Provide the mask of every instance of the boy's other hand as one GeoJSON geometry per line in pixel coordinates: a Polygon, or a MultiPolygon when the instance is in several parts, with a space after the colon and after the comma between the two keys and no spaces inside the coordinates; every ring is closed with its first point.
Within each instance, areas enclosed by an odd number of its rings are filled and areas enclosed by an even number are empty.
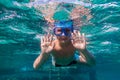
{"type": "Polygon", "coordinates": [[[79,31],[74,31],[72,34],[72,43],[75,48],[79,50],[83,50],[86,49],[86,42],[85,35],[80,33],[79,31]]]}
{"type": "Polygon", "coordinates": [[[44,53],[50,53],[53,49],[55,44],[51,41],[53,41],[53,35],[49,34],[45,35],[43,36],[45,37],[41,37],[41,52],[44,53]]]}

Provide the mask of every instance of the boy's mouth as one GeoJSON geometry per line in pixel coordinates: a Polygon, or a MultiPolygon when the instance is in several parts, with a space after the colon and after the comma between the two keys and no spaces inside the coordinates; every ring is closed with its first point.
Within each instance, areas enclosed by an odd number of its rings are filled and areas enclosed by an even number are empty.
{"type": "Polygon", "coordinates": [[[62,38],[59,40],[67,40],[67,38],[62,38]]]}
{"type": "Polygon", "coordinates": [[[68,40],[66,39],[60,39],[63,40],[68,40]]]}

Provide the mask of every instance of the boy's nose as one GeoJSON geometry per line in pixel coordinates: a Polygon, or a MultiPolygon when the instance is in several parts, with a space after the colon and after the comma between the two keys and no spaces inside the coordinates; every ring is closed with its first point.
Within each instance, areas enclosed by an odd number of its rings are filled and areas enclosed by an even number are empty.
{"type": "Polygon", "coordinates": [[[62,36],[65,36],[65,33],[63,31],[62,36]]]}

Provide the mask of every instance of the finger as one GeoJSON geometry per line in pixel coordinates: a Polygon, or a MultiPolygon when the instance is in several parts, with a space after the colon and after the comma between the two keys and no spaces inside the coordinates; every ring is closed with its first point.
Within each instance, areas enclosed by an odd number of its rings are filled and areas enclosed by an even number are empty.
{"type": "Polygon", "coordinates": [[[76,29],[75,34],[73,37],[74,40],[79,39],[79,30],[78,32],[76,29]]]}
{"type": "Polygon", "coordinates": [[[82,40],[82,36],[80,32],[78,33],[79,37],[79,40],[82,40]]]}
{"type": "Polygon", "coordinates": [[[45,43],[46,41],[47,43],[47,38],[46,40],[47,35],[45,33],[44,39],[43,37],[45,43]]]}
{"type": "Polygon", "coordinates": [[[50,43],[52,39],[50,38],[52,38],[50,34],[49,36],[48,39],[49,37],[49,41],[50,43]]]}
{"type": "Polygon", "coordinates": [[[43,37],[41,35],[41,43],[45,42],[43,41],[43,37]]]}
{"type": "Polygon", "coordinates": [[[53,42],[51,45],[52,49],[53,48],[55,47],[55,43],[53,42]]]}
{"type": "Polygon", "coordinates": [[[76,33],[76,38],[79,38],[80,40],[81,35],[80,31],[76,30],[75,35],[76,33]]]}
{"type": "Polygon", "coordinates": [[[43,36],[42,38],[43,44],[45,41],[45,36],[43,36]]]}
{"type": "Polygon", "coordinates": [[[81,33],[79,31],[78,33],[81,38],[81,33]]]}
{"type": "Polygon", "coordinates": [[[73,35],[75,38],[78,34],[77,33],[77,30],[74,30],[73,35]]]}
{"type": "Polygon", "coordinates": [[[71,40],[72,44],[74,44],[74,40],[71,40]]]}
{"type": "Polygon", "coordinates": [[[78,35],[78,31],[76,29],[75,31],[75,36],[77,36],[78,35]]]}
{"type": "Polygon", "coordinates": [[[46,38],[46,42],[49,42],[49,35],[47,34],[46,38]]]}
{"type": "Polygon", "coordinates": [[[51,42],[51,36],[52,36],[49,32],[48,34],[48,42],[51,42]]]}
{"type": "Polygon", "coordinates": [[[49,39],[50,41],[51,43],[53,39],[53,35],[50,35],[49,39]]]}
{"type": "Polygon", "coordinates": [[[78,31],[74,30],[73,35],[76,36],[77,35],[76,32],[78,31]]]}
{"type": "Polygon", "coordinates": [[[79,33],[78,31],[78,36],[81,37],[80,31],[79,33]]]}
{"type": "Polygon", "coordinates": [[[85,35],[86,34],[82,33],[82,38],[84,43],[86,43],[86,40],[85,35]]]}
{"type": "Polygon", "coordinates": [[[46,37],[46,42],[50,42],[50,34],[48,33],[46,37]]]}
{"type": "Polygon", "coordinates": [[[85,34],[83,32],[82,35],[81,35],[84,40],[85,38],[85,34]]]}
{"type": "Polygon", "coordinates": [[[48,34],[48,38],[50,38],[51,34],[49,32],[48,34]]]}
{"type": "Polygon", "coordinates": [[[44,45],[44,41],[45,43],[44,37],[45,36],[41,37],[41,44],[40,44],[42,48],[44,45]]]}
{"type": "Polygon", "coordinates": [[[72,32],[71,37],[71,39],[74,39],[74,36],[72,32]]]}

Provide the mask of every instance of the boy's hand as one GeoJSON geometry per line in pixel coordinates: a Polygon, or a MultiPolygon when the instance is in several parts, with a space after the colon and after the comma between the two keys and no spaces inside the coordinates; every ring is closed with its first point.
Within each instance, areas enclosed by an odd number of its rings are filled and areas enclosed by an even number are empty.
{"type": "Polygon", "coordinates": [[[55,44],[51,42],[53,41],[53,35],[49,34],[45,35],[45,36],[41,38],[41,52],[44,53],[50,53],[53,49],[55,44]]]}
{"type": "Polygon", "coordinates": [[[72,43],[75,48],[79,50],[85,50],[86,48],[86,42],[85,35],[80,33],[79,31],[74,31],[72,34],[72,43]]]}

